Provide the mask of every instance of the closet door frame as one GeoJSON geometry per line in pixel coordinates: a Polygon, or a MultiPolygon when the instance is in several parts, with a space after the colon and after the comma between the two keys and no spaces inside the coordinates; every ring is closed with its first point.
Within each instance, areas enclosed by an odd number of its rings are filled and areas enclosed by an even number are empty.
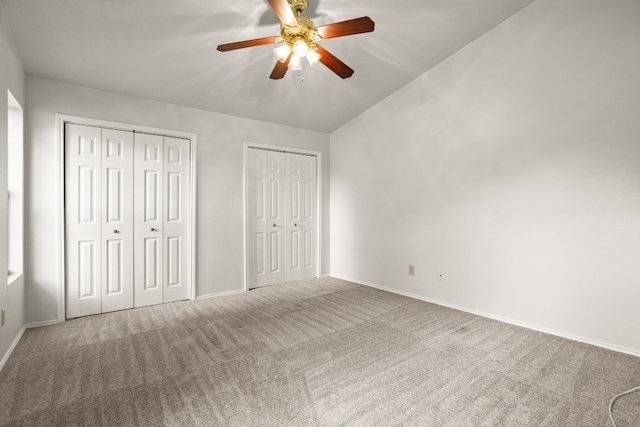
{"type": "Polygon", "coordinates": [[[243,178],[243,214],[244,234],[243,239],[244,287],[244,291],[248,291],[249,273],[249,215],[248,173],[249,151],[250,148],[279,152],[305,155],[316,156],[316,181],[317,185],[316,198],[316,234],[317,234],[315,251],[316,250],[315,262],[316,268],[316,277],[322,277],[322,189],[322,154],[318,151],[307,150],[285,146],[274,145],[251,142],[245,142],[244,147],[243,178]]]}
{"type": "Polygon", "coordinates": [[[186,139],[190,140],[190,189],[189,193],[190,219],[190,239],[191,255],[189,276],[191,285],[189,299],[196,300],[196,208],[196,160],[197,141],[196,134],[187,132],[112,121],[61,114],[56,114],[57,154],[57,176],[58,200],[57,213],[58,217],[57,226],[58,253],[57,306],[57,323],[65,322],[66,306],[65,292],[66,288],[66,252],[65,229],[65,205],[64,201],[65,187],[65,142],[64,133],[66,124],[73,124],[133,132],[137,132],[186,139]]]}

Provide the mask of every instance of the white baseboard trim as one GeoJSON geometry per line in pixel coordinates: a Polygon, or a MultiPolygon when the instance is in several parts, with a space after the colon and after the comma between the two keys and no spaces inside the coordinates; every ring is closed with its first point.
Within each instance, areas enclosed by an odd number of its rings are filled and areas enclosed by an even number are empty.
{"type": "Polygon", "coordinates": [[[229,291],[217,293],[204,295],[196,297],[196,300],[201,300],[213,298],[241,293],[244,293],[245,291],[244,289],[241,289],[237,290],[229,291]]]}
{"type": "Polygon", "coordinates": [[[0,362],[0,369],[1,371],[8,360],[14,350],[22,337],[26,329],[26,325],[25,327],[24,325],[14,340],[9,348],[0,362]]]}
{"type": "Polygon", "coordinates": [[[331,276],[338,279],[347,281],[378,289],[419,300],[476,315],[509,324],[575,341],[638,357],[640,357],[640,351],[618,346],[584,337],[548,328],[493,314],[471,309],[442,301],[403,291],[357,280],[338,276],[331,276]]]}
{"type": "Polygon", "coordinates": [[[37,322],[24,325],[12,343],[12,344],[0,362],[0,371],[2,369],[21,339],[27,329],[32,328],[51,325],[59,323],[57,319],[56,320],[52,320],[41,322],[37,322]]]}
{"type": "Polygon", "coordinates": [[[26,325],[26,329],[53,325],[55,324],[62,323],[64,322],[59,322],[56,318],[52,320],[39,322],[30,323],[26,325]]]}

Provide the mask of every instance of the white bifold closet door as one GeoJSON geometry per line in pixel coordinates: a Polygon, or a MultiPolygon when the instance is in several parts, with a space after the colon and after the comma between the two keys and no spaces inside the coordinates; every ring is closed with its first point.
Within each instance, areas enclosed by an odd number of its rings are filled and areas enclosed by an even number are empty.
{"type": "Polygon", "coordinates": [[[133,134],[129,132],[75,125],[66,125],[65,148],[66,165],[65,170],[65,222],[67,249],[66,257],[67,291],[67,318],[125,309],[133,306],[133,134]]]}
{"type": "Polygon", "coordinates": [[[316,175],[316,156],[311,156],[250,148],[248,154],[248,177],[247,186],[248,208],[248,287],[252,288],[312,277],[316,277],[316,232],[317,228],[316,203],[317,180],[316,175]]]}
{"type": "Polygon", "coordinates": [[[284,190],[285,208],[285,281],[291,281],[314,277],[316,273],[316,173],[316,157],[289,153],[285,153],[285,186],[284,190]]]}
{"type": "Polygon", "coordinates": [[[65,230],[66,252],[66,317],[70,318],[189,298],[190,278],[190,144],[188,140],[87,126],[65,124],[65,230]]]}
{"type": "Polygon", "coordinates": [[[190,263],[189,214],[190,146],[188,140],[146,134],[136,133],[135,156],[135,257],[136,261],[135,278],[135,297],[136,307],[181,300],[189,298],[189,273],[190,263]]]}
{"type": "Polygon", "coordinates": [[[284,186],[284,153],[253,149],[249,149],[248,158],[248,179],[247,183],[248,199],[248,215],[249,240],[248,247],[249,269],[248,284],[249,288],[264,286],[285,281],[284,259],[285,253],[284,238],[285,240],[284,199],[281,194],[284,186]]]}

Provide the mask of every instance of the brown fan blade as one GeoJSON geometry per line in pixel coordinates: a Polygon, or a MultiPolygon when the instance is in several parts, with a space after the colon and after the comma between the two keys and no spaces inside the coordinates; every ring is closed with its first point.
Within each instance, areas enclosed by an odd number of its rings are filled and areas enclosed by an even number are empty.
{"type": "Polygon", "coordinates": [[[270,76],[270,78],[275,80],[282,79],[285,75],[288,69],[288,65],[292,54],[290,54],[287,58],[284,63],[277,61],[275,66],[270,76]]]}
{"type": "Polygon", "coordinates": [[[266,37],[262,38],[249,40],[231,43],[219,45],[217,48],[218,51],[224,52],[239,49],[257,46],[271,44],[275,43],[275,37],[266,37]]]}
{"type": "Polygon", "coordinates": [[[321,56],[319,61],[329,68],[339,76],[344,79],[348,78],[352,76],[355,71],[349,67],[344,63],[325,49],[318,45],[317,53],[321,55],[321,56]]]}
{"type": "Polygon", "coordinates": [[[285,25],[293,27],[298,27],[298,22],[287,0],[268,0],[268,2],[281,22],[285,25]]]}
{"type": "Polygon", "coordinates": [[[374,23],[368,16],[326,25],[317,28],[318,33],[323,39],[327,39],[351,35],[375,31],[374,30],[374,23]]]}

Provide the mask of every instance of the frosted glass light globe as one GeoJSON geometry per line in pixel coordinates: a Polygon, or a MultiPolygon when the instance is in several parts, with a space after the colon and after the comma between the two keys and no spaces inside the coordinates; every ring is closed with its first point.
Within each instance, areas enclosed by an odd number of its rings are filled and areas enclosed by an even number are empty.
{"type": "Polygon", "coordinates": [[[293,48],[293,52],[296,56],[300,58],[304,58],[307,54],[309,50],[307,44],[303,41],[299,40],[294,43],[293,48]]]}
{"type": "Polygon", "coordinates": [[[307,54],[306,57],[308,61],[311,66],[315,65],[320,60],[321,56],[315,51],[310,50],[307,54]]]}
{"type": "Polygon", "coordinates": [[[274,52],[273,50],[275,56],[279,62],[284,63],[291,53],[291,48],[286,44],[274,49],[274,52]]]}
{"type": "Polygon", "coordinates": [[[296,55],[292,55],[290,61],[288,65],[288,68],[292,70],[300,70],[302,69],[302,65],[301,58],[296,55]]]}

